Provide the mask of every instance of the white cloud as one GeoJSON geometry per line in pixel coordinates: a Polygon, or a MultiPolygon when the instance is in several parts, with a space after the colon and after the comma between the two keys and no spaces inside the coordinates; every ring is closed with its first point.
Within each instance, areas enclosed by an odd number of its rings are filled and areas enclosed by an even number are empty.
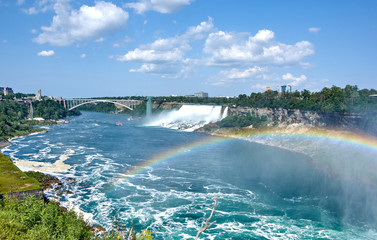
{"type": "Polygon", "coordinates": [[[307,30],[310,32],[311,32],[315,33],[320,31],[322,29],[317,27],[316,27],[312,27],[307,30]]]}
{"type": "Polygon", "coordinates": [[[224,86],[228,86],[233,83],[238,82],[248,82],[258,80],[263,80],[265,76],[264,73],[268,71],[268,69],[267,68],[263,68],[256,66],[242,70],[236,68],[221,70],[218,74],[217,76],[210,78],[209,82],[213,85],[218,86],[222,85],[224,86]]]}
{"type": "Polygon", "coordinates": [[[212,32],[214,28],[213,21],[214,20],[210,17],[208,17],[208,21],[204,21],[199,24],[199,25],[192,27],[189,28],[183,36],[183,38],[191,38],[197,40],[202,39],[208,36],[208,33],[212,32]]]}
{"type": "Polygon", "coordinates": [[[293,81],[288,84],[292,86],[296,86],[300,85],[307,80],[307,77],[304,75],[302,75],[298,77],[294,77],[291,73],[287,73],[282,76],[283,80],[288,80],[293,81]]]}
{"type": "Polygon", "coordinates": [[[266,69],[264,68],[259,67],[255,66],[256,67],[249,68],[243,71],[239,71],[238,69],[234,68],[230,70],[223,70],[219,73],[229,79],[246,79],[257,75],[263,72],[266,72],[266,69]]]}
{"type": "Polygon", "coordinates": [[[245,34],[229,33],[221,31],[210,34],[205,43],[204,52],[210,55],[208,63],[210,65],[220,65],[224,66],[245,65],[255,64],[268,65],[297,65],[304,64],[302,61],[304,57],[314,54],[313,45],[307,41],[300,41],[293,45],[284,44],[275,40],[273,31],[267,30],[261,30],[254,36],[249,36],[248,39],[244,39],[245,34]]]}
{"type": "Polygon", "coordinates": [[[123,40],[113,43],[112,45],[114,48],[121,47],[125,45],[127,43],[129,43],[133,41],[130,37],[126,36],[122,39],[123,40]]]}
{"type": "Polygon", "coordinates": [[[86,5],[81,6],[79,10],[73,10],[66,4],[64,0],[58,0],[54,5],[54,9],[56,14],[53,18],[51,26],[48,27],[44,26],[41,28],[43,32],[33,39],[36,42],[40,44],[48,43],[52,45],[63,46],[69,45],[77,41],[85,41],[100,38],[104,34],[110,34],[124,29],[128,18],[128,13],[122,9],[111,3],[102,1],[97,1],[94,6],[91,7],[86,5]]]}
{"type": "Polygon", "coordinates": [[[105,38],[101,37],[94,40],[94,41],[98,43],[106,41],[105,40],[105,38]]]}
{"type": "Polygon", "coordinates": [[[147,49],[145,50],[137,48],[134,50],[129,52],[123,56],[118,58],[119,61],[127,61],[146,62],[165,63],[170,62],[172,63],[177,62],[181,60],[183,56],[183,51],[180,50],[182,49],[176,48],[172,48],[174,49],[160,51],[155,49],[147,49]]]}
{"type": "Polygon", "coordinates": [[[22,5],[24,2],[24,0],[17,0],[17,5],[22,5]]]}
{"type": "Polygon", "coordinates": [[[117,61],[138,62],[142,64],[140,68],[136,69],[131,69],[132,72],[147,73],[161,74],[162,77],[173,77],[185,75],[187,72],[192,71],[192,67],[188,67],[189,63],[191,65],[196,64],[196,61],[185,58],[186,53],[191,50],[190,42],[196,40],[205,38],[213,29],[212,19],[210,17],[208,21],[200,23],[198,26],[188,28],[188,30],[183,34],[172,38],[158,39],[151,43],[142,45],[135,49],[126,53],[125,55],[117,57],[117,61]]]}
{"type": "Polygon", "coordinates": [[[55,52],[52,50],[47,50],[49,51],[44,50],[42,51],[37,53],[38,56],[47,57],[51,57],[55,55],[55,52]]]}
{"type": "Polygon", "coordinates": [[[37,32],[37,30],[35,29],[31,29],[31,31],[29,31],[33,34],[36,34],[37,32]]]}
{"type": "Polygon", "coordinates": [[[46,12],[50,10],[53,10],[55,5],[57,4],[61,5],[65,5],[68,6],[68,2],[71,0],[36,0],[33,5],[33,6],[27,9],[23,9],[23,11],[27,14],[31,15],[40,13],[41,12],[46,12]]]}
{"type": "Polygon", "coordinates": [[[2,44],[3,43],[5,44],[9,42],[6,40],[2,40],[2,44]]]}
{"type": "Polygon", "coordinates": [[[138,2],[134,2],[126,4],[125,6],[131,8],[135,9],[138,14],[143,14],[144,12],[153,10],[162,13],[172,13],[177,11],[186,5],[190,5],[193,0],[139,0],[138,2]]]}
{"type": "MultiPolygon", "coordinates": [[[[291,66],[298,66],[304,68],[312,67],[309,63],[304,62],[304,58],[310,55],[314,54],[314,47],[310,42],[304,41],[299,41],[293,44],[288,44],[277,41],[273,31],[264,29],[257,32],[256,34],[218,31],[214,26],[213,19],[209,17],[207,21],[202,22],[196,26],[189,27],[185,33],[169,38],[160,38],[148,44],[140,45],[136,48],[127,52],[123,55],[114,58],[119,61],[139,63],[141,65],[131,68],[129,72],[154,74],[163,77],[183,77],[203,66],[210,66],[216,68],[221,67],[216,75],[216,71],[209,80],[210,84],[228,86],[233,83],[238,82],[261,84],[275,83],[276,85],[284,83],[281,77],[281,73],[275,75],[270,71],[274,68],[287,68],[291,66]],[[198,44],[193,45],[192,42],[201,40],[205,44],[202,50],[205,55],[196,59],[190,56],[197,56],[198,52],[191,49],[198,44]]],[[[285,74],[285,80],[291,77],[291,85],[295,86],[306,80],[306,75],[301,75],[300,77],[294,78],[292,74],[285,74]]],[[[118,42],[113,44],[114,48],[122,45],[118,42]]]]}
{"type": "Polygon", "coordinates": [[[81,58],[86,58],[86,54],[84,52],[82,55],[81,53],[81,58]]]}

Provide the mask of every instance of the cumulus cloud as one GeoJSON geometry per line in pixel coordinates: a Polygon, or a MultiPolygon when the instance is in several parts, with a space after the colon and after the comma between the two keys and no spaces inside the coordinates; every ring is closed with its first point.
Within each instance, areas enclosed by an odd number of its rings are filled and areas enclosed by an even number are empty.
{"type": "Polygon", "coordinates": [[[140,1],[136,2],[129,3],[125,5],[126,7],[133,8],[138,14],[142,14],[147,11],[151,11],[151,10],[166,14],[167,13],[172,13],[177,11],[186,5],[190,5],[193,0],[138,0],[140,1]]]}
{"type": "Polygon", "coordinates": [[[24,2],[24,0],[17,0],[17,5],[22,5],[24,2]]]}
{"type": "Polygon", "coordinates": [[[300,85],[307,80],[307,77],[304,75],[302,75],[298,77],[294,77],[291,73],[287,73],[282,76],[283,80],[288,80],[292,81],[288,84],[292,86],[296,86],[300,85]]]}
{"type": "Polygon", "coordinates": [[[275,40],[274,33],[269,30],[260,30],[253,36],[249,36],[248,39],[244,39],[243,35],[234,33],[228,33],[221,31],[210,34],[205,43],[204,52],[210,55],[208,63],[210,65],[224,65],[228,66],[235,65],[256,64],[269,65],[290,65],[301,64],[304,57],[314,54],[313,45],[307,41],[300,41],[293,45],[282,43],[275,40]]]}
{"type": "Polygon", "coordinates": [[[44,50],[42,51],[37,53],[38,56],[47,57],[51,57],[55,55],[55,52],[52,50],[47,50],[49,51],[44,50]]]}
{"type": "Polygon", "coordinates": [[[95,39],[101,39],[102,34],[110,34],[124,29],[129,16],[127,12],[113,4],[109,2],[99,1],[93,6],[82,5],[79,10],[71,9],[64,0],[58,0],[54,5],[54,10],[56,14],[53,18],[51,26],[47,27],[45,26],[41,27],[42,33],[32,40],[40,44],[48,43],[52,45],[63,46],[69,45],[77,41],[85,41],[95,39]]]}
{"type": "Polygon", "coordinates": [[[229,79],[246,79],[257,75],[261,73],[266,71],[266,69],[264,68],[259,67],[255,66],[256,67],[249,68],[245,70],[241,71],[239,71],[239,69],[234,68],[230,70],[223,70],[219,73],[229,79]]]}
{"type": "Polygon", "coordinates": [[[150,73],[161,74],[161,76],[170,76],[177,77],[174,74],[184,75],[193,68],[187,67],[188,64],[195,64],[195,61],[185,58],[186,53],[191,50],[190,42],[205,38],[213,29],[213,23],[210,17],[208,21],[200,23],[198,26],[188,28],[188,29],[184,34],[171,38],[160,38],[149,44],[142,45],[135,49],[126,53],[122,56],[117,57],[117,61],[138,62],[142,64],[140,68],[130,70],[131,72],[150,73]]]}
{"type": "Polygon", "coordinates": [[[315,33],[320,31],[322,29],[317,27],[316,27],[312,27],[307,30],[310,32],[311,32],[315,33]]]}
{"type": "Polygon", "coordinates": [[[86,54],[84,52],[82,55],[81,53],[81,58],[86,58],[86,54]]]}
{"type": "MultiPolygon", "coordinates": [[[[186,76],[191,73],[204,66],[209,66],[215,68],[222,67],[209,80],[212,85],[229,85],[236,82],[241,82],[257,84],[262,81],[263,85],[271,82],[282,83],[281,74],[275,75],[268,73],[274,68],[297,66],[304,68],[312,66],[304,61],[306,57],[314,54],[314,47],[309,41],[299,41],[293,44],[288,44],[277,41],[273,31],[265,29],[259,31],[254,35],[246,33],[218,31],[213,24],[213,19],[209,17],[207,21],[202,22],[196,26],[188,27],[185,33],[169,38],[160,38],[150,43],[141,45],[127,52],[123,55],[113,57],[119,61],[139,63],[140,65],[131,69],[129,72],[154,74],[164,77],[179,77],[186,76]],[[192,48],[200,45],[192,43],[196,41],[201,41],[204,45],[202,50],[203,56],[195,59],[191,57],[190,53],[194,53],[194,57],[198,52],[193,52],[192,48]]],[[[291,74],[284,74],[284,81],[289,80],[294,87],[307,79],[305,75],[296,78],[291,74]]],[[[112,45],[117,48],[122,44],[117,42],[112,45]]]]}
{"type": "Polygon", "coordinates": [[[217,76],[210,78],[209,82],[213,85],[217,86],[224,85],[222,86],[227,86],[233,83],[238,82],[251,82],[257,80],[262,80],[266,77],[264,73],[268,72],[268,70],[269,69],[256,66],[253,67],[245,69],[234,68],[221,70],[217,75],[217,76]]]}
{"type": "Polygon", "coordinates": [[[23,12],[30,15],[37,14],[42,12],[46,12],[50,10],[53,10],[55,5],[57,4],[64,5],[68,5],[68,2],[71,0],[36,0],[31,8],[23,9],[23,12]]]}

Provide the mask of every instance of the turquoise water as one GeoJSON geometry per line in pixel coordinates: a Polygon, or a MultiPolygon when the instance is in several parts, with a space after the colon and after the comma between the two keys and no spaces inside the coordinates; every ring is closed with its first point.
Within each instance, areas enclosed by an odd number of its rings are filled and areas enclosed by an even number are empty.
{"type": "MultiPolygon", "coordinates": [[[[322,170],[311,157],[297,152],[241,140],[229,140],[187,151],[180,155],[142,172],[115,188],[114,182],[118,179],[126,176],[127,172],[157,155],[178,147],[208,137],[200,134],[155,127],[148,127],[137,121],[127,121],[127,116],[85,112],[82,116],[69,119],[70,123],[49,127],[49,132],[14,139],[12,145],[2,151],[18,161],[32,161],[36,164],[27,168],[36,169],[42,166],[51,166],[64,155],[65,163],[72,166],[67,172],[53,172],[65,182],[64,189],[70,190],[74,194],[58,194],[52,190],[45,193],[49,196],[57,198],[63,203],[79,211],[94,224],[111,227],[113,216],[125,223],[133,221],[137,230],[147,228],[155,234],[156,239],[193,239],[201,225],[210,214],[214,201],[214,193],[218,198],[218,203],[212,220],[217,222],[201,235],[201,239],[377,239],[376,206],[377,192],[375,183],[367,183],[333,174],[322,170]],[[122,122],[124,126],[115,126],[118,121],[122,122]]],[[[363,159],[355,159],[362,164],[363,159]]]]}

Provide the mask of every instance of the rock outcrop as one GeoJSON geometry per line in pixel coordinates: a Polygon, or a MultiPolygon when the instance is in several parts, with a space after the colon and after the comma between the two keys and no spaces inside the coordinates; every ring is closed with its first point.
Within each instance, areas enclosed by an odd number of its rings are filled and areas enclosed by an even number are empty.
{"type": "Polygon", "coordinates": [[[348,128],[364,130],[368,127],[368,118],[364,115],[360,114],[344,113],[327,113],[323,112],[295,110],[281,109],[260,108],[240,107],[229,108],[229,115],[246,115],[247,113],[254,114],[259,117],[264,116],[268,117],[269,125],[288,125],[296,123],[306,124],[318,127],[327,127],[348,128]]]}

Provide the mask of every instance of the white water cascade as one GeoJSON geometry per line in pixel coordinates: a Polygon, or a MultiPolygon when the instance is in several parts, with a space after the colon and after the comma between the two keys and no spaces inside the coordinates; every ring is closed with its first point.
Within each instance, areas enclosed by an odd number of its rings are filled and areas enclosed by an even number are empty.
{"type": "Polygon", "coordinates": [[[158,126],[186,131],[193,131],[207,124],[212,122],[216,122],[222,119],[227,116],[228,108],[227,106],[222,112],[222,106],[200,105],[184,105],[178,110],[173,110],[168,112],[164,112],[150,119],[146,125],[151,126],[158,126]]]}

